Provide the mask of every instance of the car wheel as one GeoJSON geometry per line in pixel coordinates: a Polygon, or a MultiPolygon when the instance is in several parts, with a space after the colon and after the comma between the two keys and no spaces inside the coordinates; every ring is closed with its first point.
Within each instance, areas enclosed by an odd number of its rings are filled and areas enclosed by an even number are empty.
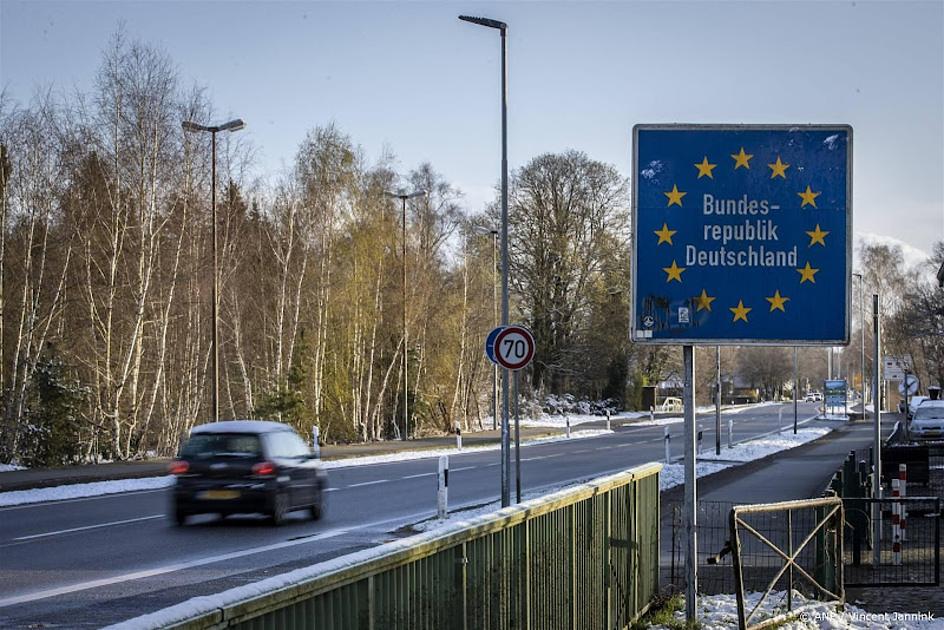
{"type": "Polygon", "coordinates": [[[182,527],[186,525],[186,521],[189,515],[183,511],[179,508],[174,508],[173,519],[174,524],[178,527],[182,527]]]}
{"type": "Polygon", "coordinates": [[[313,520],[316,521],[320,520],[323,516],[324,512],[323,494],[319,490],[317,498],[315,503],[310,506],[310,512],[313,520]]]}
{"type": "Polygon", "coordinates": [[[288,510],[288,499],[286,494],[282,493],[277,493],[274,498],[273,508],[270,517],[273,525],[281,525],[285,520],[288,510]]]}

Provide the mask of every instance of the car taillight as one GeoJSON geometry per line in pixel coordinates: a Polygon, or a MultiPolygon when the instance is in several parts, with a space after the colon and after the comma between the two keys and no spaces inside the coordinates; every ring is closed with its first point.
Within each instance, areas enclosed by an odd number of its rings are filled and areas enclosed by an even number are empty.
{"type": "Polygon", "coordinates": [[[175,475],[180,475],[186,473],[189,469],[189,463],[185,461],[173,461],[169,466],[168,470],[170,474],[175,475]]]}
{"type": "Polygon", "coordinates": [[[275,466],[273,463],[266,461],[255,464],[252,468],[252,473],[257,476],[270,476],[275,474],[276,470],[275,466]]]}

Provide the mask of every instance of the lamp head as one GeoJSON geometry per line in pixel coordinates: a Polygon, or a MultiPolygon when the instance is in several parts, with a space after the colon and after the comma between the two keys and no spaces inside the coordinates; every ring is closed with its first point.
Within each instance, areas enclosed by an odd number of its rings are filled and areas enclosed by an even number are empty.
{"type": "Polygon", "coordinates": [[[500,21],[482,17],[459,15],[460,20],[500,30],[504,32],[507,28],[507,24],[500,21]]]}

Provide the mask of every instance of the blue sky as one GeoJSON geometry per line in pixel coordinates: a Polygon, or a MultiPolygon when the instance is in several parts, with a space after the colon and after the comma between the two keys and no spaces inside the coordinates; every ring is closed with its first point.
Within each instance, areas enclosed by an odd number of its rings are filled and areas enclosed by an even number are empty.
{"type": "Polygon", "coordinates": [[[270,175],[290,162],[307,129],[333,121],[374,159],[387,147],[396,153],[402,173],[426,160],[464,191],[467,208],[476,212],[490,199],[499,176],[499,40],[496,32],[457,21],[460,12],[488,16],[509,22],[509,158],[512,169],[541,153],[577,148],[630,176],[631,125],[657,122],[848,123],[854,127],[854,226],[856,233],[892,237],[927,252],[944,231],[944,2],[560,2],[554,3],[386,2],[61,2],[0,0],[0,85],[19,102],[26,102],[39,85],[66,91],[89,89],[108,39],[122,21],[129,36],[163,48],[178,66],[184,83],[205,86],[221,118],[232,114],[247,120],[246,138],[256,147],[258,173],[270,175]]]}

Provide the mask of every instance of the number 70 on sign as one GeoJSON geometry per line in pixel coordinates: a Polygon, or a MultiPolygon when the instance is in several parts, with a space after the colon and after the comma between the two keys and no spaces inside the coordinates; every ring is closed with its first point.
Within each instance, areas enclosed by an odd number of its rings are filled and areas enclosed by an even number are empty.
{"type": "Polygon", "coordinates": [[[507,369],[515,371],[522,369],[530,363],[534,355],[535,344],[533,335],[526,327],[519,325],[497,326],[489,334],[486,340],[485,351],[489,360],[507,369]]]}

